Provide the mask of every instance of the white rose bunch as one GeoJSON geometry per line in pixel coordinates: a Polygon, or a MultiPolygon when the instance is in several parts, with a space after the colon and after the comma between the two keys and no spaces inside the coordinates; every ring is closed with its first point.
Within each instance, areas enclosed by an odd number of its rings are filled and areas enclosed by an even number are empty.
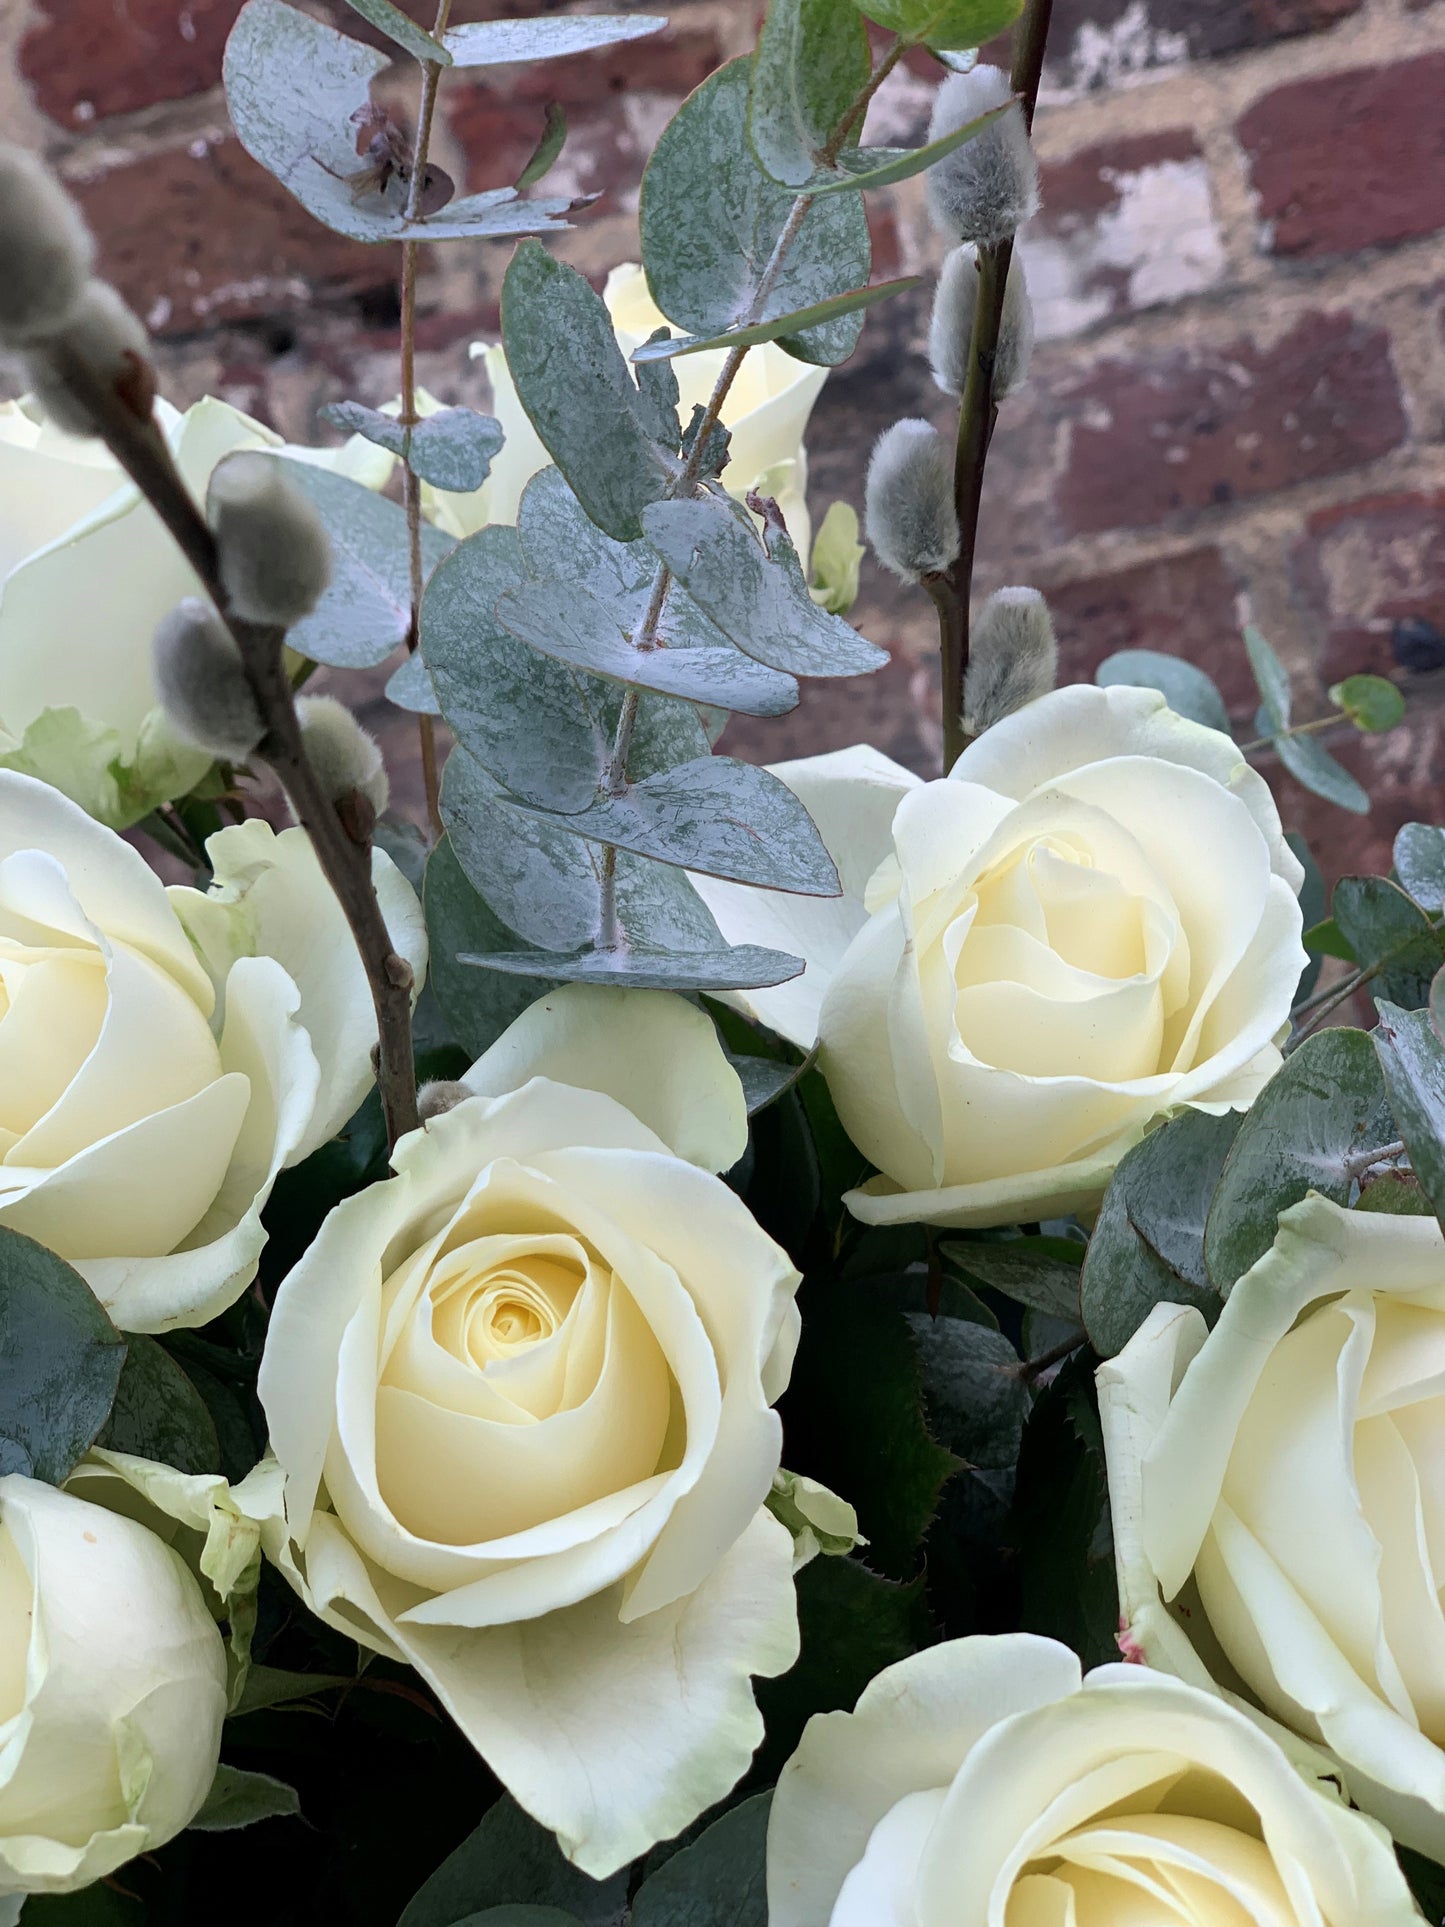
{"type": "MultiPolygon", "coordinates": [[[[176,735],[160,706],[152,669],[152,639],[164,616],[201,586],[161,522],[101,442],[69,436],[42,418],[31,401],[0,405],[0,765],[46,779],[112,827],[126,828],[162,801],[186,793],[212,760],[176,735]]],[[[356,437],[337,450],[300,450],[221,400],[207,398],[181,414],[158,401],[157,416],[184,481],[199,501],[220,459],[239,450],[279,450],[379,487],[391,469],[391,456],[356,437]]]]}
{"type": "MultiPolygon", "coordinates": [[[[353,1112],[372,1083],[373,1012],[362,965],[306,835],[252,820],[211,838],[212,891],[165,887],[134,850],[54,789],[28,776],[0,770],[0,1224],[32,1236],[74,1264],[122,1328],[148,1332],[204,1323],[235,1300],[253,1276],[265,1238],[260,1215],[277,1173],[326,1141],[353,1112]]],[[[395,944],[419,973],[425,963],[425,937],[416,896],[388,858],[376,852],[372,869],[395,944]]]]}
{"type": "MultiPolygon", "coordinates": [[[[777,499],[806,572],[811,544],[811,525],[806,504],[807,462],[803,441],[811,411],[829,371],[826,367],[804,364],[770,342],[748,350],[720,415],[732,438],[724,483],[738,501],[754,489],[777,499]]],[[[462,538],[490,523],[515,524],[525,484],[551,459],[534,430],[515,390],[502,345],[475,343],[471,356],[484,360],[492,390],[492,409],[507,439],[481,489],[467,496],[425,489],[428,512],[443,530],[462,538]]],[[[625,358],[668,321],[651,298],[642,266],[628,262],[610,271],[603,293],[625,358]]],[[[719,349],[678,358],[671,363],[679,381],[679,420],[686,430],[695,405],[706,405],[728,351],[719,349]]]]}
{"type": "Polygon", "coordinates": [[[769,1820],[767,1885],[770,1927],[1165,1927],[1245,1927],[1406,1927],[1419,1919],[1384,1832],[1303,1774],[1265,1733],[1215,1696],[1141,1668],[1111,1664],[1082,1677],[1075,1654],[1051,1641],[1023,1634],[949,1641],[888,1668],[867,1686],[854,1711],[815,1715],[780,1777],[769,1820]]]}
{"type": "Polygon", "coordinates": [[[743,1092],[706,1015],[667,993],[569,986],[534,1004],[470,1070],[466,1097],[397,1145],[393,1177],[338,1205],[276,1296],[259,1384],[276,1462],[262,1543],[315,1613],[369,1647],[416,1667],[499,1777],[583,1869],[599,1878],[685,1826],[737,1782],[762,1734],[749,1677],[783,1672],[797,1655],[792,1536],[764,1507],[780,1459],[780,1423],[770,1407],[786,1383],[797,1341],[796,1270],[714,1172],[732,1166],[747,1141],[743,1092]]]}
{"type": "Polygon", "coordinates": [[[226,1704],[226,1668],[222,1640],[195,1579],[178,1554],[142,1525],[107,1508],[18,1474],[0,1478],[0,1895],[67,1892],[86,1885],[180,1833],[200,1809],[214,1777],[226,1704]]]}
{"type": "Polygon", "coordinates": [[[694,879],[728,940],[773,945],[806,958],[802,978],[734,1001],[799,1045],[821,1044],[821,1065],[845,1129],[881,1174],[847,1199],[865,1222],[983,1226],[1046,1217],[1096,1204],[1117,1161],[1156,1118],[1185,1105],[1215,1111],[1246,1107],[1281,1061],[1277,1047],[1302,966],[1299,864],[1286,844],[1268,787],[1228,737],[1179,717],[1150,689],[1071,686],[1042,697],[995,726],[967,748],[946,779],[924,784],[873,750],[856,749],[777,766],[817,822],[843,879],[842,899],[800,899],[701,877],[694,879]]]}
{"type": "Polygon", "coordinates": [[[1099,1378],[1124,1632],[1149,1663],[1237,1695],[1338,1757],[1350,1794],[1403,1841],[1439,1859],[1445,1852],[1445,1623],[1439,1587],[1445,1546],[1445,1240],[1435,1219],[1348,1211],[1314,1195],[1283,1213],[1274,1246],[1236,1284],[1212,1333],[1195,1310],[1160,1305],[1099,1378]]]}

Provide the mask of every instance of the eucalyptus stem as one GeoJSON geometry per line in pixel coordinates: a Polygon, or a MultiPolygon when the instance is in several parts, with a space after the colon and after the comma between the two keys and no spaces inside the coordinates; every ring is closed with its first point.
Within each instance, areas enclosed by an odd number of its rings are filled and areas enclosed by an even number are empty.
{"type": "Polygon", "coordinates": [[[1256,738],[1239,746],[1241,754],[1248,754],[1270,748],[1281,739],[1315,734],[1341,724],[1347,720],[1343,712],[1336,713],[1283,729],[1272,735],[1256,738]]]}
{"type": "Polygon", "coordinates": [[[239,620],[230,610],[211,531],[180,474],[152,412],[139,413],[81,357],[67,350],[62,339],[47,345],[65,384],[99,425],[101,438],[174,538],[233,637],[266,729],[254,755],[277,775],[351,929],[371,990],[378,1030],[377,1075],[390,1144],[419,1124],[410,1017],[413,970],[394,948],[372,882],[372,841],[354,839],[308,761],[283,656],[284,630],[239,620]]]}
{"type": "MultiPolygon", "coordinates": [[[[942,672],[944,767],[949,770],[968,742],[963,727],[963,689],[969,654],[971,594],[986,462],[997,417],[994,370],[1013,246],[1012,238],[978,249],[978,284],[955,455],[955,503],[960,539],[959,554],[949,569],[924,581],[939,613],[942,672]]],[[[1054,0],[1029,0],[1015,31],[1011,69],[1011,87],[1020,100],[1026,126],[1031,132],[1054,0]]]]}

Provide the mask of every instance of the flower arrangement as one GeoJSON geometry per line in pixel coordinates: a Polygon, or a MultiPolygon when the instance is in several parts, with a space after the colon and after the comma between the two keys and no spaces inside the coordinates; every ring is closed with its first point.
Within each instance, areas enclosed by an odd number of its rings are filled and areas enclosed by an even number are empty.
{"type": "Polygon", "coordinates": [[[1408,824],[1386,876],[1323,881],[1251,755],[1350,809],[1369,806],[1318,732],[1399,721],[1394,684],[1355,676],[1302,724],[1270,643],[1245,631],[1261,716],[1242,745],[1204,668],[1138,649],[1063,687],[1048,601],[1028,584],[974,596],[973,556],[994,420],[1027,379],[1035,330],[1015,233],[1039,203],[1032,138],[1049,0],[770,0],[755,51],[712,74],[660,134],[641,190],[641,254],[596,289],[543,245],[583,204],[535,193],[566,138],[556,114],[516,187],[459,197],[428,151],[446,74],[634,41],[664,23],[632,12],[421,26],[387,0],[349,0],[393,57],[287,0],[245,0],[224,58],[228,107],[243,144],[328,229],[402,255],[399,398],[326,410],[340,446],[294,447],[216,399],[178,413],[159,395],[144,327],[102,279],[77,208],[32,155],[0,148],[0,338],[28,379],[0,426],[0,1926],[333,1922],[339,1927],[1237,1927],[1401,1927],[1445,1908],[1445,1339],[1445,829],[1408,824]],[[944,244],[928,348],[951,423],[896,422],[868,460],[865,530],[875,556],[937,609],[945,766],[928,781],[867,746],[761,768],[713,750],[728,715],[785,718],[804,678],[869,675],[887,656],[848,622],[862,549],[851,510],[810,519],[805,438],[812,403],[879,303],[919,283],[872,281],[865,196],[918,174],[944,244]],[[424,393],[414,371],[418,251],[510,246],[488,416],[424,393]],[[413,718],[424,829],[393,813],[387,761],[342,699],[304,684],[386,664],[388,700],[413,718]],[[904,56],[930,60],[937,90],[923,146],[868,145],[869,102],[904,56]],[[391,57],[415,64],[415,121],[403,129],[372,93],[391,57]],[[1010,30],[1008,71],[976,51],[1010,30]]]}

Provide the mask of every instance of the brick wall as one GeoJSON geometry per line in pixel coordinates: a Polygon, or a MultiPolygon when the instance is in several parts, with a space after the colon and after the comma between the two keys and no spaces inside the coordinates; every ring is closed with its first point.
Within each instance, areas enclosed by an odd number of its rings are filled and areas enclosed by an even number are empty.
{"type": "MultiPolygon", "coordinates": [[[[1045,203],[1024,244],[1042,339],[1031,383],[1000,421],[981,539],[979,588],[1032,581],[1051,595],[1070,676],[1127,645],[1186,653],[1212,670],[1242,721],[1254,707],[1237,635],[1243,618],[1263,626],[1297,675],[1303,716],[1338,675],[1363,667],[1399,676],[1412,690],[1411,721],[1389,737],[1334,744],[1376,795],[1374,816],[1356,823],[1279,779],[1285,817],[1318,844],[1330,870],[1386,861],[1394,827],[1411,816],[1445,817],[1445,706],[1445,466],[1445,3],[1429,0],[1060,0],[1037,126],[1045,203]]],[[[209,389],[306,439],[320,403],[347,394],[377,402],[396,391],[395,253],[347,243],[315,226],[230,138],[216,76],[237,0],[11,0],[0,12],[0,98],[11,132],[57,158],[101,234],[105,265],[160,336],[165,388],[181,404],[209,389]]],[[[637,182],[650,143],[687,90],[752,39],[753,11],[735,0],[673,0],[668,34],[591,58],[447,81],[437,155],[470,188],[507,183],[534,143],[547,100],[565,104],[573,134],[552,184],[603,195],[561,251],[594,275],[634,253],[637,182]]],[[[868,565],[856,620],[894,654],[887,671],[847,686],[814,685],[792,719],[733,725],[726,746],[756,757],[819,750],[865,736],[922,770],[938,756],[932,610],[868,565]]],[[[828,381],[811,433],[815,509],[837,494],[859,502],[864,453],[874,434],[904,413],[947,417],[921,356],[928,304],[923,292],[873,311],[858,356],[828,381]]],[[[466,344],[494,331],[505,247],[439,250],[424,280],[419,373],[445,399],[486,401],[466,344]]],[[[937,261],[917,182],[872,201],[879,272],[916,271],[937,261]]],[[[872,139],[918,139],[935,69],[923,58],[897,72],[875,106],[872,139]]],[[[545,10],[532,0],[457,6],[457,18],[545,10]]],[[[349,29],[366,31],[340,0],[315,0],[349,29]]]]}

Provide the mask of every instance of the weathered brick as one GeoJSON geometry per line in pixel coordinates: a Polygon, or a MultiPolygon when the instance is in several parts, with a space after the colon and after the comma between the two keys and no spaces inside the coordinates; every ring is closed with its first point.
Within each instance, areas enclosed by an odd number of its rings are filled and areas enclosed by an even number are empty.
{"type": "Polygon", "coordinates": [[[1060,681],[1091,681],[1102,660],[1121,650],[1144,649],[1188,658],[1214,677],[1232,714],[1251,715],[1258,701],[1240,636],[1237,587],[1218,549],[1210,545],[1123,569],[1048,586],[1045,591],[1060,642],[1060,681]]]}
{"type": "Polygon", "coordinates": [[[1406,424],[1386,333],[1348,314],[1311,313],[1269,347],[1246,337],[1216,346],[1160,349],[1127,361],[1108,359],[1059,384],[1055,394],[1072,430],[1059,504],[1066,523],[1077,533],[1158,523],[1175,514],[1256,496],[1349,469],[1381,455],[1404,440],[1406,424]]]}
{"type": "Polygon", "coordinates": [[[1190,129],[1183,128],[1113,140],[1041,168],[1042,209],[1021,244],[1040,339],[1063,337],[1118,314],[1184,299],[1213,285],[1225,271],[1223,244],[1212,209],[1208,166],[1190,129]]]}
{"type": "Polygon", "coordinates": [[[149,154],[74,185],[77,199],[100,240],[100,266],[156,333],[185,333],[209,327],[220,320],[269,315],[305,305],[317,293],[347,295],[389,286],[397,273],[396,250],[351,242],[316,223],[282,186],[246,155],[236,140],[227,138],[149,154]]]}
{"type": "Polygon", "coordinates": [[[45,0],[20,43],[17,63],[41,110],[62,125],[74,127],[213,88],[219,79],[223,46],[243,0],[45,0]]]}
{"type": "Polygon", "coordinates": [[[1290,556],[1291,585],[1295,596],[1322,639],[1322,673],[1328,682],[1355,672],[1389,673],[1396,665],[1390,637],[1397,620],[1419,618],[1445,629],[1445,491],[1374,496],[1313,514],[1290,556]]]}
{"type": "Polygon", "coordinates": [[[1321,76],[1285,85],[1264,96],[1238,121],[1237,135],[1247,154],[1266,245],[1278,254],[1313,257],[1393,244],[1445,227],[1445,123],[1439,108],[1445,85],[1445,53],[1433,53],[1391,65],[1321,76]]]}
{"type": "Polygon", "coordinates": [[[1048,66],[1050,79],[1075,87],[1107,86],[1133,73],[1194,59],[1224,55],[1324,29],[1358,10],[1364,0],[1209,0],[1202,6],[1198,0],[1057,0],[1052,17],[1048,66]]]}

